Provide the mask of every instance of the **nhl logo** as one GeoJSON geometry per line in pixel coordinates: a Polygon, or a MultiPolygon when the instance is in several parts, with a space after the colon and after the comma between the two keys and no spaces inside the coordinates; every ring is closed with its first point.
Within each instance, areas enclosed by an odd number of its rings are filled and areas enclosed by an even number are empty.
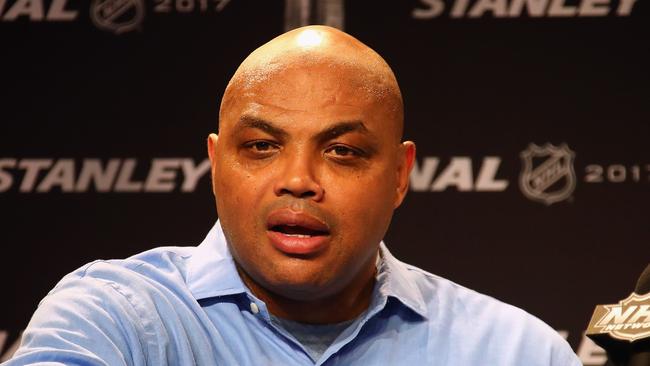
{"type": "Polygon", "coordinates": [[[549,205],[569,198],[575,189],[576,181],[576,177],[573,165],[573,160],[575,155],[565,143],[557,147],[548,143],[541,147],[532,143],[520,155],[523,166],[519,181],[520,188],[523,194],[529,199],[549,205]]]}
{"type": "Polygon", "coordinates": [[[631,342],[650,336],[650,293],[643,295],[633,293],[617,304],[605,305],[598,305],[595,310],[587,330],[587,335],[593,336],[597,336],[601,334],[608,334],[615,338],[631,342]]]}
{"type": "Polygon", "coordinates": [[[93,0],[91,6],[90,14],[93,22],[98,28],[110,31],[119,34],[133,30],[139,26],[143,19],[145,10],[143,0],[93,0]]]}

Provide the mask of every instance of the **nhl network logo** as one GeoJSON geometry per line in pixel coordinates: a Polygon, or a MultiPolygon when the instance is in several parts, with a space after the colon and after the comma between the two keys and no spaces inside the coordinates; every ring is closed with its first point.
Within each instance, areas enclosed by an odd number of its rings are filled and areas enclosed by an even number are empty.
{"type": "Polygon", "coordinates": [[[93,22],[98,28],[110,31],[119,34],[136,29],[141,23],[144,17],[145,8],[144,5],[144,0],[93,0],[91,4],[90,14],[93,22]]]}
{"type": "Polygon", "coordinates": [[[523,194],[530,199],[549,205],[569,198],[575,189],[576,181],[576,177],[573,165],[573,160],[575,155],[565,143],[558,147],[548,143],[543,146],[539,146],[531,143],[520,155],[522,160],[523,167],[519,181],[520,188],[523,194]]]}
{"type": "Polygon", "coordinates": [[[650,336],[650,293],[643,295],[632,293],[628,298],[621,300],[618,304],[606,305],[598,305],[595,310],[587,332],[588,335],[609,334],[615,338],[632,342],[650,336]]]}

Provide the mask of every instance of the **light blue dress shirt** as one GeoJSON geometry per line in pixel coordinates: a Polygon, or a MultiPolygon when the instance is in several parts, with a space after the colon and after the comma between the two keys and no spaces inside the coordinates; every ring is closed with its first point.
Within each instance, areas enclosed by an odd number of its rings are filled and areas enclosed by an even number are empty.
{"type": "Polygon", "coordinates": [[[490,365],[538,365],[579,366],[580,362],[567,343],[551,328],[526,312],[399,261],[381,244],[381,257],[375,290],[368,310],[347,327],[317,360],[312,360],[301,344],[290,334],[273,322],[265,304],[250,292],[239,277],[218,221],[199,247],[166,247],[154,249],[124,260],[95,261],[66,276],[41,302],[23,336],[22,345],[8,365],[42,364],[53,365],[283,365],[490,365]]]}

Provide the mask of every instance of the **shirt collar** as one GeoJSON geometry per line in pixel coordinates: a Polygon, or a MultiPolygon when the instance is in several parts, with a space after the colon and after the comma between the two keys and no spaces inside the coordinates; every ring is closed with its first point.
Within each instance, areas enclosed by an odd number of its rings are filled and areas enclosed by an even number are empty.
{"type": "MultiPolygon", "coordinates": [[[[193,254],[188,260],[188,266],[187,283],[190,291],[197,300],[213,297],[243,293],[247,292],[247,288],[239,276],[219,221],[217,221],[204,240],[196,249],[193,254]]],[[[377,273],[377,286],[379,296],[394,297],[404,305],[420,315],[426,317],[426,306],[421,292],[410,275],[408,265],[397,260],[382,241],[380,247],[380,261],[377,273]]]]}
{"type": "Polygon", "coordinates": [[[188,269],[187,280],[188,288],[197,300],[218,296],[237,294],[246,292],[246,288],[237,271],[234,261],[228,248],[224,234],[219,221],[216,222],[203,241],[196,249],[193,254],[188,260],[188,269]]]}
{"type": "Polygon", "coordinates": [[[382,240],[380,244],[380,251],[381,261],[377,273],[378,291],[380,295],[396,298],[404,305],[412,310],[426,319],[427,307],[420,290],[416,284],[408,265],[396,259],[390,252],[382,240]]]}

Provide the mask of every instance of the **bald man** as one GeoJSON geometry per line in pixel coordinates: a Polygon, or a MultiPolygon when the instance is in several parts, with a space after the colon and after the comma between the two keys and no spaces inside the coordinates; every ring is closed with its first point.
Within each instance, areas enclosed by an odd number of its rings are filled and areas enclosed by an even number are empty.
{"type": "Polygon", "coordinates": [[[219,133],[208,136],[208,151],[219,220],[199,247],[160,247],[124,260],[93,262],[65,277],[41,303],[24,335],[23,343],[10,365],[44,362],[79,365],[315,365],[581,365],[565,341],[547,325],[525,312],[396,260],[382,242],[394,211],[401,203],[407,191],[409,173],[415,157],[415,144],[401,141],[403,114],[401,93],[391,69],[378,54],[348,34],[330,28],[312,25],[283,34],[254,51],[235,72],[223,96],[219,119],[219,133]]]}

